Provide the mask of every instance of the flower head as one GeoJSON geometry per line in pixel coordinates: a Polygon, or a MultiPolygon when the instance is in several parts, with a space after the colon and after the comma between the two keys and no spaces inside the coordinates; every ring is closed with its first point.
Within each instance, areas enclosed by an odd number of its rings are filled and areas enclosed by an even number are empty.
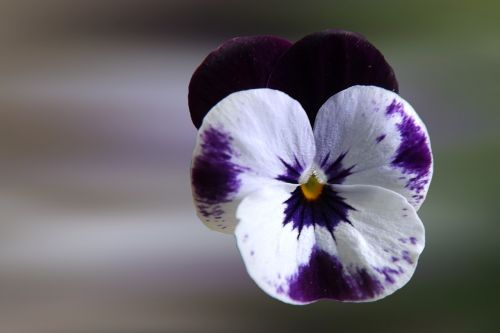
{"type": "Polygon", "coordinates": [[[305,304],[321,299],[348,301],[371,301],[387,296],[407,283],[413,273],[425,243],[424,227],[416,213],[425,198],[432,174],[432,154],[426,128],[411,106],[396,93],[398,88],[393,71],[378,50],[359,35],[339,30],[329,30],[307,36],[293,45],[282,39],[267,36],[232,39],[210,54],[194,74],[190,84],[189,104],[193,122],[199,129],[192,165],[192,184],[194,201],[200,218],[211,229],[235,234],[238,246],[250,276],[269,295],[291,304],[305,304]]]}

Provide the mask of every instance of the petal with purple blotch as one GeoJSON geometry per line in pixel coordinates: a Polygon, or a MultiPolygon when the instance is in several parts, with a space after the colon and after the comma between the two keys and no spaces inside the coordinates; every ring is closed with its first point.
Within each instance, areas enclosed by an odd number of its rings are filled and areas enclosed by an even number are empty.
{"type": "Polygon", "coordinates": [[[276,62],[289,47],[291,43],[284,39],[272,36],[253,36],[251,37],[239,37],[228,40],[208,55],[194,73],[190,82],[188,99],[190,112],[193,123],[198,129],[201,125],[202,120],[212,107],[225,97],[236,91],[267,87],[268,78],[276,62]]]}
{"type": "Polygon", "coordinates": [[[354,85],[374,85],[397,92],[398,86],[393,70],[378,50],[361,35],[343,30],[332,29],[311,34],[300,40],[290,47],[278,61],[270,76],[268,87],[283,91],[301,103],[307,113],[312,125],[320,108],[327,99],[336,93],[354,85]]]}
{"type": "Polygon", "coordinates": [[[354,86],[336,94],[326,101],[319,111],[314,127],[314,132],[317,150],[316,163],[322,167],[329,179],[329,183],[357,184],[376,185],[396,192],[402,195],[417,209],[423,203],[432,177],[433,169],[431,146],[426,127],[409,103],[393,92],[374,86],[354,86]]]}
{"type": "MultiPolygon", "coordinates": [[[[335,225],[333,235],[320,220],[325,217],[315,214],[300,218],[310,219],[311,223],[300,230],[292,223],[284,223],[286,216],[286,202],[294,191],[294,185],[282,183],[268,187],[253,193],[243,200],[237,211],[239,222],[235,231],[237,242],[248,272],[258,286],[271,296],[291,304],[307,304],[322,299],[357,302],[372,301],[385,297],[406,284],[414,272],[418,258],[424,246],[425,239],[423,226],[411,205],[401,196],[396,193],[374,186],[361,186],[337,185],[332,189],[338,192],[352,209],[347,210],[348,221],[341,221],[335,225]]],[[[338,222],[337,217],[331,214],[331,222],[338,222]]]]}
{"type": "Polygon", "coordinates": [[[247,194],[273,183],[284,181],[297,184],[302,171],[310,169],[315,153],[314,136],[306,115],[299,103],[280,91],[263,88],[236,92],[223,99],[205,117],[199,131],[192,164],[191,177],[193,196],[198,215],[209,228],[232,234],[236,222],[235,212],[238,204],[247,194]]]}

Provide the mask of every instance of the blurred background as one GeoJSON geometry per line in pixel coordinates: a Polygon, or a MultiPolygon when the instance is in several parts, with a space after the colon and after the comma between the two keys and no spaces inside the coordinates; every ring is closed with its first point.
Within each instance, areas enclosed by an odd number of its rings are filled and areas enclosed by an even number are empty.
{"type": "Polygon", "coordinates": [[[500,267],[498,198],[500,186],[500,1],[323,1],[125,0],[0,0],[0,333],[102,333],[320,331],[451,332],[491,332],[498,328],[500,267]],[[305,307],[295,307],[279,303],[267,296],[249,279],[232,237],[208,231],[196,218],[191,200],[188,170],[196,133],[187,111],[187,87],[191,74],[207,54],[226,39],[237,35],[276,34],[293,40],[332,26],[362,33],[381,50],[397,73],[402,95],[416,108],[430,131],[435,159],[435,175],[427,200],[419,213],[427,229],[427,245],[414,278],[401,291],[379,302],[364,304],[318,303],[305,307]]]}

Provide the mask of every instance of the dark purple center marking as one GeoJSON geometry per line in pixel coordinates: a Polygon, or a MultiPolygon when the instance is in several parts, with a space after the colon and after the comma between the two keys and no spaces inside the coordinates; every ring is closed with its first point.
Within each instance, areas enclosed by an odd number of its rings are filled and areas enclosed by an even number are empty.
{"type": "Polygon", "coordinates": [[[296,301],[307,302],[325,298],[346,301],[363,300],[373,298],[381,294],[383,290],[383,286],[381,282],[371,275],[364,269],[358,269],[351,273],[347,272],[340,261],[336,257],[314,247],[308,264],[299,267],[298,274],[289,280],[289,296],[296,301]]]}
{"type": "Polygon", "coordinates": [[[329,159],[330,155],[329,152],[321,161],[320,166],[324,171],[324,172],[327,177],[327,182],[330,184],[342,184],[345,180],[345,178],[352,174],[352,169],[356,166],[354,165],[347,168],[343,166],[343,161],[348,152],[344,152],[337,157],[333,162],[329,163],[329,159]]]}
{"type": "Polygon", "coordinates": [[[331,234],[334,239],[333,229],[341,222],[351,223],[348,218],[348,210],[353,210],[354,208],[346,203],[344,198],[340,197],[330,186],[325,186],[319,197],[315,200],[310,201],[305,198],[299,186],[291,193],[291,197],[285,201],[286,206],[284,211],[285,215],[284,226],[292,222],[293,229],[297,229],[299,233],[298,238],[304,227],[318,225],[326,228],[331,234]]]}
{"type": "MultiPolygon", "coordinates": [[[[422,128],[416,124],[414,120],[404,112],[404,107],[402,103],[398,103],[395,98],[386,110],[386,114],[389,115],[399,114],[401,117],[401,122],[397,124],[398,129],[400,133],[401,142],[391,163],[392,165],[401,169],[404,174],[410,174],[413,176],[407,181],[406,187],[411,190],[420,193],[425,187],[429,180],[428,178],[432,161],[428,140],[422,128]]],[[[422,199],[422,196],[414,196],[418,199],[422,199]]]]}
{"type": "MultiPolygon", "coordinates": [[[[342,222],[351,223],[348,218],[348,210],[354,210],[354,208],[346,203],[344,198],[339,195],[331,186],[325,185],[317,199],[313,200],[308,200],[303,193],[300,186],[293,191],[289,199],[285,201],[285,217],[283,225],[292,223],[293,229],[297,229],[299,237],[303,228],[309,226],[321,226],[326,228],[335,240],[333,232],[336,226],[342,222]]],[[[320,165],[327,177],[328,184],[339,184],[343,182],[347,176],[351,174],[352,166],[348,168],[343,168],[342,161],[347,153],[343,153],[336,159],[329,164],[329,155],[325,156],[321,161],[320,165]]],[[[299,179],[304,168],[296,158],[293,165],[281,160],[286,169],[285,173],[276,179],[292,183],[298,184],[299,179]]]]}
{"type": "Polygon", "coordinates": [[[228,134],[216,128],[210,127],[201,134],[201,153],[194,159],[191,178],[198,209],[203,216],[207,218],[221,219],[224,212],[220,206],[220,204],[231,201],[231,195],[237,192],[241,184],[238,175],[246,169],[232,162],[231,157],[235,154],[231,146],[232,137],[228,134]]]}
{"type": "Polygon", "coordinates": [[[278,176],[276,179],[279,180],[289,183],[291,183],[295,184],[299,182],[299,179],[304,169],[303,167],[298,160],[296,156],[294,159],[294,163],[292,164],[288,163],[284,160],[280,158],[280,160],[284,166],[285,166],[286,170],[284,174],[278,176]]]}

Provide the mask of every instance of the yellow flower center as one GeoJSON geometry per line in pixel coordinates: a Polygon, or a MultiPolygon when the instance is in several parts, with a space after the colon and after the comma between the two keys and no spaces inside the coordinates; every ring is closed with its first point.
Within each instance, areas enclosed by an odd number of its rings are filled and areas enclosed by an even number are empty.
{"type": "Polygon", "coordinates": [[[317,177],[313,174],[309,177],[309,178],[307,182],[301,185],[300,187],[305,198],[309,201],[313,201],[317,199],[320,195],[322,192],[324,185],[325,184],[320,183],[317,177]]]}

